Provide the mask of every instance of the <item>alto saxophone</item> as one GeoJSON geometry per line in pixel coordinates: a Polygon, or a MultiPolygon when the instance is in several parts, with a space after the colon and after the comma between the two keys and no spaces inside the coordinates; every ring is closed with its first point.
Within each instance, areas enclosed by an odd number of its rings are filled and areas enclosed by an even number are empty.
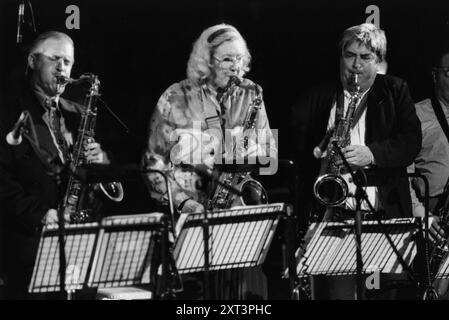
{"type": "MultiPolygon", "coordinates": [[[[59,85],[73,84],[86,81],[91,85],[84,101],[85,109],[82,113],[76,142],[73,147],[73,152],[71,156],[71,169],[64,198],[62,204],[62,208],[70,213],[70,221],[73,223],[84,223],[92,220],[92,208],[84,207],[87,194],[87,185],[75,175],[76,169],[86,164],[86,160],[84,154],[86,145],[94,141],[97,112],[97,107],[96,102],[99,95],[99,89],[100,83],[97,75],[90,74],[86,74],[77,79],[72,79],[64,77],[58,77],[57,80],[59,85]]],[[[95,190],[99,189],[104,193],[107,198],[118,202],[122,200],[124,195],[123,188],[120,182],[111,182],[107,183],[96,183],[90,186],[95,190]]]]}
{"type": "MultiPolygon", "coordinates": [[[[355,110],[360,100],[360,87],[358,84],[358,74],[352,74],[350,86],[352,87],[351,97],[345,117],[341,118],[331,130],[326,133],[325,139],[330,138],[326,150],[327,154],[325,158],[318,178],[315,183],[313,188],[314,194],[318,201],[323,205],[333,207],[341,205],[347,199],[349,189],[347,183],[342,176],[346,171],[346,167],[342,164],[337,164],[337,161],[341,160],[339,155],[333,144],[334,140],[340,149],[344,148],[351,144],[350,137],[352,124],[355,110]]],[[[317,157],[321,156],[321,152],[318,152],[316,147],[313,154],[317,157]]]]}
{"type": "MultiPolygon", "coordinates": [[[[261,183],[251,178],[250,172],[240,172],[236,173],[222,172],[219,177],[219,181],[226,185],[235,187],[242,195],[238,197],[221,185],[217,185],[214,193],[208,204],[208,210],[221,209],[227,209],[236,205],[251,205],[264,204],[268,203],[267,193],[261,183]]],[[[263,100],[262,95],[262,89],[255,83],[254,88],[256,94],[249,107],[243,125],[243,136],[240,142],[237,142],[233,151],[234,156],[241,154],[243,151],[248,150],[249,145],[249,134],[255,127],[258,114],[263,100]]],[[[240,80],[236,83],[240,86],[240,80]]]]}

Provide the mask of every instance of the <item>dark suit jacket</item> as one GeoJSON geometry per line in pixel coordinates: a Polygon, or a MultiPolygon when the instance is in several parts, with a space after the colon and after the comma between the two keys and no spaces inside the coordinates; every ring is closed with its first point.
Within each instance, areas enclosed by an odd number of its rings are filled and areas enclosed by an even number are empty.
{"type": "MultiPolygon", "coordinates": [[[[388,218],[412,216],[411,200],[409,190],[406,168],[415,158],[421,147],[421,128],[408,87],[405,81],[391,76],[377,75],[373,85],[368,92],[366,122],[365,143],[373,153],[376,164],[374,168],[375,179],[374,183],[378,187],[380,200],[388,218]]],[[[310,92],[293,107],[292,127],[293,133],[298,142],[295,142],[294,149],[299,169],[299,175],[303,183],[303,201],[306,207],[310,207],[313,196],[312,186],[319,172],[320,161],[313,157],[313,148],[319,144],[325,134],[331,109],[336,97],[342,93],[342,85],[327,85],[310,92]]]]}
{"type": "MultiPolygon", "coordinates": [[[[30,276],[37,248],[42,220],[49,208],[57,208],[60,197],[60,191],[64,189],[63,185],[59,187],[54,175],[61,167],[61,162],[58,157],[57,150],[52,141],[50,132],[42,118],[44,110],[33,93],[27,85],[20,98],[12,98],[2,106],[0,118],[0,202],[1,226],[5,240],[6,249],[4,258],[10,270],[17,271],[17,278],[26,272],[26,277],[30,276]],[[21,144],[14,146],[7,145],[5,137],[12,128],[23,110],[28,110],[34,123],[41,153],[37,153],[28,139],[24,138],[21,144]]],[[[61,98],[60,105],[67,129],[73,133],[74,142],[79,123],[81,106],[61,98]]]]}

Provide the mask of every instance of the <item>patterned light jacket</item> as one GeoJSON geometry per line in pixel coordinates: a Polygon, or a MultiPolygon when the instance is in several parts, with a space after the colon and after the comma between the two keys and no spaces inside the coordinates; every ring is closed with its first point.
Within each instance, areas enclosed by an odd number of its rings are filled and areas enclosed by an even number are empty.
{"type": "MultiPolygon", "coordinates": [[[[150,122],[148,144],[143,160],[143,166],[146,168],[167,170],[170,179],[174,205],[176,207],[190,198],[203,203],[205,195],[197,190],[195,182],[198,177],[190,172],[181,172],[176,170],[176,166],[180,161],[197,165],[205,164],[209,167],[213,166],[214,156],[212,150],[215,142],[220,140],[207,133],[208,126],[206,122],[207,113],[205,108],[215,108],[222,130],[236,132],[241,129],[251,104],[257,96],[256,85],[248,79],[244,79],[240,85],[232,87],[217,98],[217,92],[208,84],[198,85],[191,80],[186,79],[169,87],[161,96],[154,111],[150,122]]],[[[277,158],[277,149],[274,136],[270,128],[263,100],[262,101],[257,116],[254,133],[257,137],[256,142],[266,154],[277,158]]],[[[161,201],[167,201],[165,181],[158,174],[148,173],[146,182],[154,198],[161,201]]],[[[225,140],[228,145],[227,153],[232,152],[232,146],[228,143],[230,139],[223,139],[228,133],[221,135],[222,147],[225,140]]]]}

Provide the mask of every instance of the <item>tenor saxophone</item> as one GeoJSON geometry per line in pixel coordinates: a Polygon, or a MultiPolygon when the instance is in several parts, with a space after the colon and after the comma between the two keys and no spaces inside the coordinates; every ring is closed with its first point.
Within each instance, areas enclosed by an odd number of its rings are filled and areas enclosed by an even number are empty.
{"type": "MultiPolygon", "coordinates": [[[[240,192],[241,196],[237,196],[221,185],[217,185],[214,193],[208,203],[208,210],[221,209],[226,209],[236,205],[249,205],[264,204],[268,203],[267,192],[260,182],[250,177],[250,172],[240,172],[236,173],[224,172],[219,175],[219,181],[226,185],[232,186],[240,192]]],[[[255,127],[259,110],[260,110],[263,99],[262,96],[262,89],[256,83],[253,88],[256,94],[249,107],[243,125],[243,138],[234,146],[233,155],[241,154],[243,151],[248,149],[249,139],[249,134],[255,127]]],[[[241,85],[239,80],[238,85],[241,85]]]]}
{"type": "Polygon", "coordinates": [[[86,145],[94,141],[97,112],[97,107],[96,102],[99,95],[99,89],[100,83],[97,75],[90,74],[85,74],[78,79],[74,79],[63,77],[57,77],[58,85],[74,84],[82,82],[87,82],[91,84],[84,103],[85,108],[82,113],[76,142],[73,147],[73,152],[71,155],[71,172],[69,176],[66,190],[62,204],[62,208],[70,213],[70,221],[73,223],[84,223],[92,220],[92,210],[89,206],[85,207],[85,198],[87,194],[87,188],[91,187],[95,190],[100,190],[111,200],[119,202],[123,199],[124,191],[120,182],[98,183],[87,185],[74,174],[78,168],[86,164],[86,161],[84,153],[86,145]]]}
{"type": "MultiPolygon", "coordinates": [[[[346,115],[338,121],[334,127],[326,133],[325,139],[329,139],[327,142],[326,157],[324,160],[319,176],[313,187],[313,191],[316,198],[320,203],[326,206],[333,207],[338,206],[345,202],[348,196],[349,190],[347,183],[342,176],[346,171],[344,164],[337,164],[340,157],[333,143],[335,141],[340,149],[350,145],[350,132],[353,120],[355,110],[360,100],[360,87],[358,84],[358,74],[354,73],[350,80],[352,89],[351,96],[346,115]]],[[[319,148],[315,148],[314,153],[316,157],[321,156],[321,152],[317,152],[319,148]]]]}

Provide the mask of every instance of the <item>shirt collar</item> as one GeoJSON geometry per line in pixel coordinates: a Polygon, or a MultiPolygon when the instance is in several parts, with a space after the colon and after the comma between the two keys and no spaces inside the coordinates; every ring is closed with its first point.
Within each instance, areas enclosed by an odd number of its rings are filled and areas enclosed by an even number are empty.
{"type": "Polygon", "coordinates": [[[50,97],[45,94],[42,91],[35,89],[33,90],[38,100],[39,104],[43,107],[45,111],[47,111],[51,108],[52,104],[53,100],[54,101],[56,106],[58,106],[59,102],[59,96],[50,97]]]}
{"type": "MultiPolygon", "coordinates": [[[[351,93],[348,93],[350,92],[346,89],[344,89],[344,92],[343,90],[345,98],[350,99],[351,97],[351,93]]],[[[360,100],[362,99],[369,90],[371,88],[369,88],[364,91],[360,93],[360,100]]]]}
{"type": "Polygon", "coordinates": [[[449,111],[449,105],[445,103],[442,99],[438,99],[438,100],[440,103],[443,109],[443,110],[448,111],[449,111]]]}

